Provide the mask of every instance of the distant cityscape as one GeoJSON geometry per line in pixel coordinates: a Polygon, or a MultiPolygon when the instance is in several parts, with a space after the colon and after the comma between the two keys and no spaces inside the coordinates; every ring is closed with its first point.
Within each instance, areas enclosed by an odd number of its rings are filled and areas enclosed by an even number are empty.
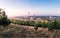
{"type": "Polygon", "coordinates": [[[22,20],[43,20],[54,19],[52,20],[56,19],[60,19],[60,16],[14,16],[16,17],[12,17],[9,19],[13,19],[22,20]]]}

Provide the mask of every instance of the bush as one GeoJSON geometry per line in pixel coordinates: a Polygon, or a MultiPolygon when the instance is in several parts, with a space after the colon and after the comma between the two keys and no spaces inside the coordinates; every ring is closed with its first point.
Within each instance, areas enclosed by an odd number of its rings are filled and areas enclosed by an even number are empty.
{"type": "Polygon", "coordinates": [[[16,20],[15,23],[16,24],[20,25],[21,23],[21,21],[20,20],[16,20]]]}
{"type": "Polygon", "coordinates": [[[8,17],[2,17],[0,20],[0,25],[6,26],[10,24],[10,20],[8,19],[6,18],[8,17]]]}
{"type": "Polygon", "coordinates": [[[30,21],[26,23],[29,23],[26,25],[30,26],[34,26],[34,23],[36,22],[30,21]]]}
{"type": "Polygon", "coordinates": [[[55,29],[60,29],[60,21],[55,21],[55,29]]]}
{"type": "Polygon", "coordinates": [[[39,21],[37,24],[38,27],[42,27],[42,25],[43,23],[39,21]]]}
{"type": "Polygon", "coordinates": [[[35,30],[39,29],[37,28],[40,27],[42,26],[42,23],[40,22],[36,23],[34,25],[35,30]]]}
{"type": "Polygon", "coordinates": [[[38,29],[38,25],[36,24],[34,24],[34,29],[37,30],[38,29]]]}
{"type": "Polygon", "coordinates": [[[27,25],[27,22],[25,21],[21,21],[21,25],[27,25]]]}
{"type": "Polygon", "coordinates": [[[48,29],[50,30],[54,28],[53,22],[49,22],[48,25],[48,29]]]}
{"type": "Polygon", "coordinates": [[[34,22],[30,21],[21,21],[21,25],[23,25],[34,26],[34,22]]]}
{"type": "Polygon", "coordinates": [[[48,23],[43,22],[42,27],[47,28],[48,27],[48,23]]]}
{"type": "Polygon", "coordinates": [[[60,29],[60,23],[58,23],[56,27],[56,29],[60,29]]]}
{"type": "MultiPolygon", "coordinates": [[[[34,27],[37,31],[38,27],[42,27],[50,29],[48,30],[55,29],[60,29],[60,21],[58,20],[59,21],[56,20],[50,21],[47,23],[38,21],[36,24],[34,21],[23,21],[15,20],[17,21],[12,22],[16,24],[23,25],[34,26],[34,27]]],[[[6,23],[7,18],[3,18],[5,19],[1,19],[4,20],[3,23],[4,23],[5,20],[5,23],[6,23]]],[[[1,25],[2,23],[2,22],[0,22],[1,25]]],[[[8,24],[9,24],[9,23],[8,22],[8,24]]]]}
{"type": "Polygon", "coordinates": [[[54,22],[49,22],[48,27],[48,29],[52,30],[50,29],[56,29],[60,28],[60,23],[56,20],[52,21],[54,22]]]}

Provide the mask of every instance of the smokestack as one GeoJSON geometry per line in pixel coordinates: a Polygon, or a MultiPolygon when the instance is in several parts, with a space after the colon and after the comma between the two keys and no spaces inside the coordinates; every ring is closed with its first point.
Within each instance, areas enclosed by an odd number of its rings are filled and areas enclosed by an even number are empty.
{"type": "Polygon", "coordinates": [[[28,12],[28,17],[30,21],[30,12],[28,12]]]}

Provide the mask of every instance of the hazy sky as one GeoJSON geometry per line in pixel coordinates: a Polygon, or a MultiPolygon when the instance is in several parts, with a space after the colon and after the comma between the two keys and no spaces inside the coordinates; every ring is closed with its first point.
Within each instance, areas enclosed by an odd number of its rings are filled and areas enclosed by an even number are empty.
{"type": "Polygon", "coordinates": [[[60,0],[0,0],[0,8],[4,9],[6,12],[6,13],[9,17],[12,16],[22,16],[26,15],[24,16],[28,15],[28,12],[30,12],[30,15],[35,15],[33,14],[38,15],[57,15],[58,16],[59,15],[60,17],[60,0]]]}

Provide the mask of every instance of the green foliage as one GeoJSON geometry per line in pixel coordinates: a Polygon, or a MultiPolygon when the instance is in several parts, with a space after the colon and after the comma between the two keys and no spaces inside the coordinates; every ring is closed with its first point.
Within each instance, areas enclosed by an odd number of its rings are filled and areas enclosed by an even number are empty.
{"type": "Polygon", "coordinates": [[[38,24],[36,22],[34,25],[34,29],[37,30],[38,28],[38,24]]]}
{"type": "Polygon", "coordinates": [[[60,21],[55,20],[54,22],[55,28],[56,29],[60,29],[60,21]]]}
{"type": "Polygon", "coordinates": [[[17,20],[16,20],[15,24],[16,24],[20,25],[21,23],[21,21],[17,20]]]}
{"type": "Polygon", "coordinates": [[[50,30],[54,28],[53,22],[49,22],[48,25],[48,29],[50,30]]]}
{"type": "Polygon", "coordinates": [[[53,22],[49,22],[48,27],[48,29],[51,29],[49,30],[54,29],[60,29],[60,21],[54,20],[53,22]]]}
{"type": "Polygon", "coordinates": [[[21,25],[27,25],[27,22],[25,21],[21,21],[21,25]]]}
{"type": "Polygon", "coordinates": [[[32,21],[22,21],[16,20],[13,22],[11,23],[22,25],[34,26],[34,22],[32,21]]]}
{"type": "Polygon", "coordinates": [[[48,23],[43,22],[42,27],[47,28],[48,27],[48,23]]]}
{"type": "Polygon", "coordinates": [[[56,26],[57,29],[60,29],[60,22],[59,20],[56,26]]]}
{"type": "MultiPolygon", "coordinates": [[[[36,21],[23,21],[15,20],[13,23],[17,24],[22,25],[34,26],[34,27],[37,31],[38,27],[42,27],[50,29],[48,30],[55,29],[60,29],[60,21],[58,20],[49,21],[48,23],[37,21],[37,23],[34,22],[36,21]]],[[[2,20],[6,21],[6,18],[2,19],[2,20]]]]}
{"type": "Polygon", "coordinates": [[[32,21],[28,21],[27,24],[29,26],[34,26],[34,23],[36,22],[32,21]]]}
{"type": "Polygon", "coordinates": [[[0,20],[0,25],[6,26],[10,24],[10,20],[8,19],[6,18],[8,17],[2,17],[0,20]]]}
{"type": "Polygon", "coordinates": [[[38,27],[42,27],[43,24],[40,20],[37,24],[38,27]]]}
{"type": "Polygon", "coordinates": [[[8,19],[6,14],[4,10],[0,8],[0,25],[6,26],[10,24],[10,20],[8,19]],[[2,12],[1,13],[1,11],[2,11],[2,12]]]}

